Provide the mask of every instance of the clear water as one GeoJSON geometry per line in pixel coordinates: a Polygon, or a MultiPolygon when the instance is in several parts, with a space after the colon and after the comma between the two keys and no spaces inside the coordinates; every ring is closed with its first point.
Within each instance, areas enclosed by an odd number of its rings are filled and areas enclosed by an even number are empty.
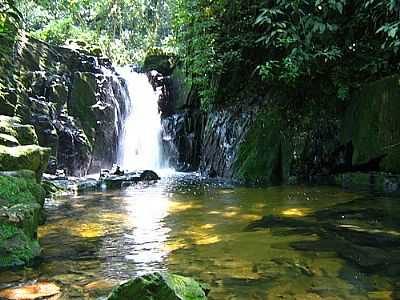
{"type": "Polygon", "coordinates": [[[124,169],[130,170],[145,169],[149,169],[156,170],[162,168],[161,147],[161,124],[160,115],[158,107],[159,91],[154,91],[149,81],[146,74],[133,72],[129,66],[117,68],[117,71],[126,82],[129,96],[125,98],[127,114],[123,122],[123,126],[118,155],[118,164],[124,169]]]}
{"type": "Polygon", "coordinates": [[[257,300],[267,299],[399,299],[400,280],[400,249],[378,238],[386,235],[398,241],[400,233],[400,198],[345,191],[335,187],[314,187],[294,186],[262,188],[234,187],[222,182],[203,180],[194,174],[188,175],[176,174],[164,178],[155,184],[131,186],[117,191],[62,197],[46,203],[47,221],[39,230],[40,242],[43,248],[42,257],[36,266],[20,270],[3,272],[0,275],[0,289],[30,283],[36,280],[47,280],[62,286],[62,299],[96,299],[107,294],[113,285],[134,276],[158,270],[167,270],[192,277],[211,285],[211,300],[239,299],[257,300]],[[298,225],[276,224],[260,230],[246,230],[247,225],[265,215],[269,215],[296,221],[298,225]],[[333,226],[354,229],[365,236],[347,235],[333,230],[327,239],[324,230],[333,226]],[[325,212],[317,219],[316,212],[325,212]]]}

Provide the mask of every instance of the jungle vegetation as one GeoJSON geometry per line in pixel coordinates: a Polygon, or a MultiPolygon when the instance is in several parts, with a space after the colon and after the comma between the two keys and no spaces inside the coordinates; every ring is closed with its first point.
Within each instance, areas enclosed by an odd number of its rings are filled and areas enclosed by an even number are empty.
{"type": "Polygon", "coordinates": [[[55,45],[64,45],[76,41],[84,42],[110,58],[117,64],[141,62],[150,49],[173,55],[184,70],[188,80],[197,91],[204,108],[251,98],[261,89],[264,93],[275,89],[287,91],[295,101],[315,103],[322,98],[328,98],[334,101],[345,101],[351,89],[363,82],[380,78],[400,71],[400,3],[396,0],[216,0],[38,0],[0,0],[0,53],[3,65],[9,65],[14,40],[18,30],[24,30],[34,37],[55,45]]]}

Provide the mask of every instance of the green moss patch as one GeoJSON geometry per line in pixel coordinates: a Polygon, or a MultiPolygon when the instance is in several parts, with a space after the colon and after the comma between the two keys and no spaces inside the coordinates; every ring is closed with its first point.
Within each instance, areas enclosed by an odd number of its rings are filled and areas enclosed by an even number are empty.
{"type": "Polygon", "coordinates": [[[381,164],[381,170],[396,173],[400,173],[400,76],[396,75],[362,86],[358,92],[354,94],[351,104],[347,110],[344,122],[342,136],[342,140],[344,144],[352,140],[354,146],[353,163],[358,164],[365,163],[371,159],[384,154],[386,155],[381,164]]]}
{"type": "MultiPolygon", "coordinates": [[[[21,120],[16,117],[11,117],[0,115],[0,134],[11,136],[18,141],[19,144],[24,145],[38,144],[38,139],[34,127],[31,125],[25,125],[21,124],[21,120]]],[[[6,144],[2,143],[0,139],[0,144],[6,144]]]]}
{"type": "Polygon", "coordinates": [[[97,82],[96,75],[92,73],[80,72],[76,72],[74,75],[73,88],[71,96],[71,100],[68,107],[69,113],[81,122],[85,134],[89,139],[92,144],[94,139],[94,131],[97,125],[96,122],[96,118],[91,107],[97,103],[96,92],[97,86],[97,82]]]}
{"type": "Polygon", "coordinates": [[[37,230],[41,217],[42,207],[44,203],[45,191],[37,181],[32,172],[30,177],[26,174],[30,173],[26,171],[24,176],[19,177],[7,176],[0,176],[0,268],[22,266],[31,262],[40,252],[40,248],[37,240],[37,230]]]}
{"type": "Polygon", "coordinates": [[[278,115],[273,112],[260,112],[257,116],[256,120],[248,132],[244,142],[240,145],[238,158],[234,166],[234,178],[247,183],[278,184],[282,182],[286,176],[288,159],[283,160],[286,155],[287,149],[285,137],[282,131],[283,125],[278,115]]]}
{"type": "Polygon", "coordinates": [[[35,240],[29,239],[22,229],[16,227],[12,225],[6,224],[0,224],[0,269],[3,268],[17,267],[25,265],[30,263],[34,258],[40,254],[40,248],[39,243],[35,240]]]}
{"type": "Polygon", "coordinates": [[[173,274],[167,273],[153,273],[133,279],[113,289],[107,300],[120,300],[131,299],[154,300],[206,300],[206,292],[203,286],[198,283],[194,279],[173,274]]]}
{"type": "Polygon", "coordinates": [[[47,166],[50,153],[50,149],[41,147],[36,145],[10,147],[0,146],[0,171],[5,171],[22,170],[22,169],[34,171],[38,179],[40,178],[43,172],[47,166]]]}

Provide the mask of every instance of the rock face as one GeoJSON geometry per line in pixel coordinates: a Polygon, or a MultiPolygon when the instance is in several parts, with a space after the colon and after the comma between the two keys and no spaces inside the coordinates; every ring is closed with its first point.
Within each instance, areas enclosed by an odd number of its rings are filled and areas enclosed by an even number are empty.
{"type": "Polygon", "coordinates": [[[400,75],[395,75],[372,83],[366,84],[354,93],[352,101],[346,112],[343,124],[341,138],[343,144],[351,144],[352,148],[352,157],[353,165],[364,165],[377,159],[382,158],[378,162],[377,169],[385,172],[400,173],[400,79],[400,75]]]}
{"type": "Polygon", "coordinates": [[[247,133],[253,121],[257,108],[250,108],[244,112],[226,110],[208,114],[207,120],[205,126],[202,145],[201,168],[202,172],[207,174],[210,176],[217,176],[229,178],[233,178],[235,165],[234,165],[237,160],[241,143],[243,143],[247,133]]]}
{"type": "Polygon", "coordinates": [[[190,278],[168,273],[153,273],[130,280],[115,288],[108,297],[107,300],[125,300],[129,299],[152,300],[206,300],[206,289],[197,282],[190,278]]]}
{"type": "Polygon", "coordinates": [[[194,111],[189,110],[176,113],[166,118],[162,119],[162,137],[163,151],[168,160],[169,166],[181,171],[194,171],[198,170],[200,162],[201,152],[202,136],[204,125],[204,114],[198,110],[194,111]]]}
{"type": "Polygon", "coordinates": [[[202,138],[204,128],[205,114],[201,112],[197,96],[192,91],[191,86],[185,82],[185,78],[180,68],[176,67],[170,76],[164,76],[160,73],[156,72],[152,72],[148,73],[150,82],[155,90],[158,89],[161,91],[159,101],[159,108],[162,120],[162,144],[164,157],[168,159],[168,165],[179,171],[197,171],[200,165],[202,138]]]}
{"type": "MultiPolygon", "coordinates": [[[[124,104],[126,92],[125,84],[114,71],[110,63],[106,58],[90,56],[76,50],[52,46],[34,39],[23,36],[17,43],[16,62],[17,69],[20,73],[21,89],[17,91],[10,91],[7,100],[11,107],[5,113],[12,116],[19,116],[23,123],[33,125],[37,135],[39,145],[51,148],[51,155],[49,167],[47,172],[53,173],[57,168],[66,170],[69,175],[83,176],[89,171],[99,171],[101,167],[111,167],[116,158],[117,153],[118,137],[124,116],[124,104]]],[[[13,140],[8,137],[0,136],[2,144],[16,144],[13,140]]],[[[3,134],[10,134],[0,131],[3,134]]]]}

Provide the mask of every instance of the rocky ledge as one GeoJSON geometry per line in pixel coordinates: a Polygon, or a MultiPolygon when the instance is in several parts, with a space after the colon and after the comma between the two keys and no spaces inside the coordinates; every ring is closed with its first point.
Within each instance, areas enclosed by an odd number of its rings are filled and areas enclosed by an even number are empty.
{"type": "Polygon", "coordinates": [[[57,189],[72,192],[79,192],[99,190],[110,189],[118,189],[122,187],[127,186],[141,182],[155,182],[161,178],[152,170],[143,170],[131,172],[120,172],[115,173],[108,170],[103,170],[99,177],[88,176],[84,177],[73,177],[62,175],[58,175],[44,174],[43,178],[46,183],[53,186],[57,189]]]}

